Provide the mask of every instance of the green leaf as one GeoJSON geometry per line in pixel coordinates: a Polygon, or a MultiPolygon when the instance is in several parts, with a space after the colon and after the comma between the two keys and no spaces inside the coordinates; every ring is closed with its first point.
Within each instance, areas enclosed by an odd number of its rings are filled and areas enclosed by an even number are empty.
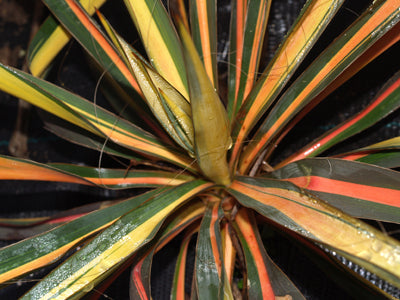
{"type": "Polygon", "coordinates": [[[246,13],[246,17],[242,19],[244,1],[239,1],[236,5],[236,13],[240,15],[238,20],[233,19],[230,26],[234,26],[231,36],[235,33],[238,35],[235,40],[236,44],[234,42],[231,46],[231,53],[233,53],[233,57],[230,57],[229,77],[228,82],[228,114],[230,120],[234,120],[236,115],[244,100],[250,92],[257,78],[257,73],[263,45],[265,32],[268,19],[271,2],[270,0],[251,0],[245,9],[246,13]],[[245,20],[244,27],[241,23],[245,20]]]}
{"type": "Polygon", "coordinates": [[[65,223],[76,219],[95,210],[102,209],[117,203],[117,201],[103,201],[94,203],[67,210],[50,217],[26,218],[0,218],[0,240],[19,240],[28,238],[37,235],[61,225],[65,223]]]}
{"type": "Polygon", "coordinates": [[[191,0],[189,5],[190,13],[191,35],[198,53],[202,61],[207,74],[214,88],[218,91],[218,82],[217,59],[217,29],[216,12],[217,4],[215,0],[191,0]]]}
{"type": "Polygon", "coordinates": [[[215,201],[215,196],[208,196],[208,205],[200,227],[197,243],[196,250],[195,277],[198,294],[198,299],[221,299],[225,297],[229,299],[233,299],[229,284],[227,286],[227,280],[222,261],[223,261],[221,244],[220,225],[220,221],[224,215],[221,207],[219,201],[215,201]]]}
{"type": "Polygon", "coordinates": [[[225,109],[210,81],[206,73],[189,34],[180,19],[176,19],[178,30],[181,37],[183,47],[183,51],[188,74],[190,97],[190,102],[192,109],[192,116],[195,139],[195,152],[198,163],[205,176],[217,183],[221,185],[228,185],[231,181],[231,177],[226,158],[227,152],[233,142],[230,136],[230,128],[225,109]]]}
{"type": "Polygon", "coordinates": [[[356,154],[341,157],[341,158],[350,160],[354,160],[365,163],[375,165],[386,168],[396,168],[400,167],[400,152],[399,150],[389,151],[391,150],[386,150],[386,151],[363,153],[358,155],[356,154]]]}
{"type": "Polygon", "coordinates": [[[347,160],[353,160],[370,164],[376,165],[381,167],[390,168],[395,168],[400,166],[400,137],[396,137],[391,139],[390,139],[365,147],[342,154],[335,156],[347,160]]]}
{"type": "Polygon", "coordinates": [[[277,178],[286,180],[294,183],[301,188],[308,190],[320,197],[334,206],[353,216],[362,218],[375,219],[390,222],[400,223],[400,173],[395,171],[378,167],[371,165],[338,159],[324,158],[314,158],[301,160],[290,164],[278,170],[274,171],[271,175],[277,178]]]}
{"type": "Polygon", "coordinates": [[[357,219],[353,218],[315,197],[289,182],[272,179],[247,177],[241,176],[234,181],[228,190],[242,205],[253,209],[275,222],[317,243],[321,243],[369,270],[395,286],[400,287],[400,243],[396,240],[357,219]]]}
{"type": "Polygon", "coordinates": [[[140,206],[126,214],[96,237],[89,243],[60,266],[29,291],[22,299],[49,298],[59,297],[64,298],[86,293],[113,271],[144,245],[151,241],[168,215],[178,207],[195,195],[212,186],[213,184],[197,180],[170,189],[156,190],[155,195],[140,206]]]}
{"type": "Polygon", "coordinates": [[[291,156],[280,163],[277,167],[281,166],[293,161],[308,157],[314,157],[318,155],[338,143],[368,128],[399,108],[400,104],[400,73],[397,73],[392,77],[371,102],[371,103],[356,115],[337,126],[301,149],[291,156]]]}
{"type": "Polygon", "coordinates": [[[130,87],[140,93],[137,83],[127,67],[116,51],[112,44],[81,6],[76,2],[72,0],[44,0],[44,2],[63,25],[87,51],[101,67],[111,73],[113,78],[117,80],[122,86],[130,87]]]}
{"type": "Polygon", "coordinates": [[[365,13],[324,51],[293,84],[285,93],[281,98],[277,104],[271,111],[243,153],[240,165],[240,172],[243,173],[248,170],[260,151],[266,147],[279,133],[289,121],[331,82],[345,70],[345,68],[355,60],[378,40],[398,22],[400,18],[400,13],[397,6],[389,1],[376,1],[367,9],[365,13]]]}
{"type": "Polygon", "coordinates": [[[205,209],[204,204],[199,201],[191,201],[180,209],[169,218],[165,225],[165,227],[160,230],[153,242],[143,249],[142,253],[137,255],[142,258],[136,262],[132,267],[130,286],[130,297],[133,299],[145,299],[145,294],[149,300],[150,298],[150,280],[152,263],[154,254],[161,250],[164,246],[190,225],[201,217],[205,209]]]}
{"type": "Polygon", "coordinates": [[[81,184],[86,185],[93,185],[90,181],[85,179],[78,175],[68,173],[56,168],[49,165],[43,164],[38,163],[30,160],[11,157],[0,155],[0,180],[39,180],[43,181],[64,182],[81,184]]]}
{"type": "Polygon", "coordinates": [[[200,226],[196,225],[189,229],[182,240],[179,252],[176,263],[174,275],[171,292],[171,300],[176,300],[185,299],[185,283],[187,275],[186,276],[186,271],[187,255],[189,244],[194,234],[198,232],[200,226]]]}
{"type": "MultiPolygon", "coordinates": [[[[342,4],[343,0],[330,1],[320,0],[308,0],[288,34],[286,38],[252,90],[238,113],[235,122],[233,122],[232,135],[237,142],[233,146],[231,157],[231,166],[235,163],[241,151],[243,142],[248,138],[248,134],[256,123],[269,108],[278,96],[305,57],[331,20],[342,4]]],[[[241,30],[245,30],[243,26],[245,9],[243,1],[238,1],[237,16],[239,22],[236,26],[236,31],[241,30]]],[[[237,39],[230,40],[232,45],[236,44],[237,49],[243,48],[242,41],[237,39]]],[[[230,60],[233,64],[232,55],[236,56],[235,51],[232,51],[230,60]]],[[[242,36],[238,32],[237,35],[242,36]]]]}
{"type": "Polygon", "coordinates": [[[49,112],[74,124],[102,137],[106,137],[114,142],[139,152],[162,158],[177,164],[190,171],[195,168],[192,164],[191,159],[169,145],[165,145],[159,140],[140,128],[130,123],[92,103],[80,97],[50,83],[25,73],[0,64],[0,88],[9,93],[17,97],[27,101],[49,112]]]}
{"type": "Polygon", "coordinates": [[[88,185],[97,185],[101,187],[117,189],[125,189],[139,187],[152,187],[176,185],[192,180],[193,177],[182,174],[176,174],[175,172],[140,170],[129,171],[126,169],[114,169],[85,167],[71,164],[41,164],[33,161],[4,156],[0,156],[0,180],[22,180],[64,182],[88,185]]]}
{"type": "Polygon", "coordinates": [[[191,107],[188,101],[172,86],[165,80],[150,66],[118,35],[113,30],[105,20],[103,24],[109,28],[109,32],[113,35],[127,62],[138,83],[145,98],[146,102],[163,127],[176,142],[182,147],[188,151],[190,155],[194,157],[194,152],[193,148],[194,142],[194,138],[193,125],[191,117],[191,107]]]}
{"type": "Polygon", "coordinates": [[[276,295],[282,297],[288,295],[294,299],[304,299],[304,297],[291,281],[287,277],[271,260],[268,256],[264,248],[263,242],[260,236],[254,216],[248,209],[241,208],[235,218],[234,227],[240,241],[244,254],[246,263],[247,285],[248,299],[274,299],[276,295]]]}
{"type": "Polygon", "coordinates": [[[108,226],[115,221],[121,216],[150,198],[153,197],[162,191],[169,190],[164,188],[164,189],[155,190],[147,193],[127,200],[101,210],[98,210],[56,228],[46,233],[22,241],[7,247],[0,250],[0,282],[5,283],[26,273],[51,263],[59,258],[75,245],[96,232],[108,226]]]}
{"type": "MultiPolygon", "coordinates": [[[[61,51],[71,38],[70,34],[55,20],[53,16],[49,16],[41,26],[36,34],[30,43],[28,51],[28,60],[31,73],[35,76],[39,77],[43,75],[43,74],[59,52],[61,51]]],[[[99,9],[104,4],[106,0],[80,0],[80,3],[89,15],[94,15],[95,9],[99,9]]]]}
{"type": "Polygon", "coordinates": [[[141,37],[144,46],[151,62],[160,75],[164,78],[182,94],[187,100],[189,98],[184,61],[180,45],[180,42],[172,23],[161,1],[157,0],[124,0],[126,6],[132,18],[141,37]]]}
{"type": "Polygon", "coordinates": [[[135,170],[117,169],[97,168],[80,166],[76,165],[52,163],[54,164],[48,164],[58,169],[83,178],[88,181],[101,187],[117,189],[125,189],[141,187],[151,187],[172,186],[181,184],[193,180],[192,176],[157,170],[135,170]]]}
{"type": "Polygon", "coordinates": [[[117,144],[104,137],[99,136],[72,124],[48,114],[46,115],[42,114],[42,118],[45,124],[46,129],[59,137],[64,139],[72,143],[100,152],[99,157],[100,160],[103,153],[139,162],[144,159],[137,153],[132,150],[117,144]]]}

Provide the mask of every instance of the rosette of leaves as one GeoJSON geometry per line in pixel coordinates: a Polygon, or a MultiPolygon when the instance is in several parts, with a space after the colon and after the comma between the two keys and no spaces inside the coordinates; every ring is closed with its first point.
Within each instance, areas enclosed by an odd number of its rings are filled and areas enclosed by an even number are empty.
{"type": "MultiPolygon", "coordinates": [[[[0,253],[0,279],[3,286],[35,270],[52,263],[80,244],[78,250],[26,293],[23,299],[80,298],[94,290],[101,291],[120,273],[129,266],[132,270],[130,292],[132,300],[151,298],[149,277],[153,255],[180,233],[184,232],[171,293],[173,299],[185,299],[185,268],[189,240],[198,234],[191,297],[201,299],[238,298],[239,294],[250,299],[272,299],[283,295],[302,300],[302,294],[269,257],[260,238],[259,225],[272,226],[292,234],[305,245],[318,253],[322,247],[353,261],[400,289],[400,243],[358,219],[363,218],[396,223],[400,221],[400,173],[391,169],[399,166],[399,141],[398,137],[333,157],[317,157],[333,146],[366,129],[397,109],[400,103],[400,77],[397,73],[363,110],[278,163],[271,162],[274,149],[290,131],[314,106],[400,39],[400,0],[375,1],[300,74],[293,78],[294,73],[342,5],[344,1],[308,0],[266,69],[259,68],[271,2],[267,0],[231,1],[229,66],[225,83],[218,73],[217,56],[217,4],[215,0],[200,1],[190,0],[188,10],[183,0],[172,0],[166,8],[160,0],[124,0],[146,53],[140,53],[120,36],[99,12],[93,16],[104,1],[43,0],[53,14],[44,23],[30,46],[29,59],[31,75],[0,64],[0,88],[7,93],[23,99],[70,123],[68,127],[46,124],[57,134],[77,143],[135,163],[135,169],[113,169],[62,164],[45,164],[4,156],[0,156],[0,178],[10,180],[33,180],[67,182],[110,189],[149,188],[147,192],[127,198],[95,205],[61,219],[20,220],[2,219],[3,226],[29,226],[44,232],[2,249],[0,253]],[[118,115],[43,79],[52,60],[72,37],[76,39],[92,58],[107,83],[104,91],[118,115]],[[242,273],[244,285],[239,293],[233,279],[234,270],[242,273]]],[[[364,280],[371,293],[386,293],[364,280]]]]}

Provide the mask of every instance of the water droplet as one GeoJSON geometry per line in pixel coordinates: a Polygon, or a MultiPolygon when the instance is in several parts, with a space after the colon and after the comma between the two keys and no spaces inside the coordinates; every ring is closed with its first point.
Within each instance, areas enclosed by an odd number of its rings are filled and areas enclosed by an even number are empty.
{"type": "Polygon", "coordinates": [[[383,249],[379,252],[380,256],[381,256],[386,259],[388,259],[391,254],[390,253],[389,249],[385,248],[383,249]]]}
{"type": "Polygon", "coordinates": [[[113,262],[109,260],[102,260],[99,265],[99,271],[101,272],[105,272],[109,270],[113,266],[113,262]]]}
{"type": "Polygon", "coordinates": [[[372,257],[372,252],[367,250],[364,250],[360,252],[357,255],[357,256],[366,260],[370,260],[372,257]]]}
{"type": "Polygon", "coordinates": [[[389,255],[389,257],[387,259],[387,263],[390,265],[394,265],[395,264],[395,260],[394,255],[389,255]]]}
{"type": "Polygon", "coordinates": [[[88,284],[83,287],[82,291],[88,293],[86,292],[90,292],[93,288],[94,286],[93,282],[89,282],[88,284]]]}
{"type": "Polygon", "coordinates": [[[105,251],[107,249],[108,243],[108,242],[104,240],[105,241],[100,242],[98,246],[99,250],[101,251],[105,251]]]}
{"type": "Polygon", "coordinates": [[[372,241],[371,245],[371,249],[376,252],[380,252],[381,251],[383,247],[383,243],[380,241],[376,239],[373,241],[372,241]]]}
{"type": "Polygon", "coordinates": [[[86,256],[82,254],[78,256],[78,259],[82,261],[85,261],[86,260],[86,256]]]}

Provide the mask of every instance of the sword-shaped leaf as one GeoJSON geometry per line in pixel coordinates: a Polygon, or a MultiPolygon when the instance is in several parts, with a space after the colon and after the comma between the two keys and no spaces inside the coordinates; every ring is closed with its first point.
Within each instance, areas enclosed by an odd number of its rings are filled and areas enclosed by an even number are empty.
{"type": "Polygon", "coordinates": [[[229,53],[228,76],[228,98],[232,101],[228,101],[227,108],[228,116],[231,122],[234,120],[232,114],[235,109],[233,109],[237,106],[234,101],[236,98],[237,90],[235,87],[239,81],[240,75],[238,72],[240,72],[240,68],[236,67],[236,62],[240,64],[240,60],[242,56],[243,48],[243,39],[246,20],[248,3],[248,0],[240,0],[236,1],[231,1],[231,16],[229,42],[230,49],[229,53]]]}
{"type": "Polygon", "coordinates": [[[178,17],[176,20],[183,47],[183,51],[187,70],[190,96],[190,102],[192,110],[192,116],[194,131],[195,152],[198,163],[204,175],[218,184],[227,185],[231,182],[231,176],[228,167],[226,155],[228,150],[231,146],[230,128],[225,109],[208,77],[189,34],[181,21],[178,17]]]}
{"type": "Polygon", "coordinates": [[[218,91],[217,55],[217,31],[216,12],[217,4],[215,0],[191,0],[189,5],[190,9],[191,32],[192,38],[198,53],[202,61],[207,74],[214,88],[218,91]]]}
{"type": "MultiPolygon", "coordinates": [[[[274,142],[275,145],[278,145],[288,132],[314,108],[340,86],[347,81],[361,70],[372,61],[400,40],[400,23],[397,23],[397,25],[393,27],[379,40],[360,56],[337,77],[301,111],[290,122],[280,134],[274,142]]],[[[269,146],[268,153],[265,158],[267,161],[276,146],[269,146]]]]}
{"type": "Polygon", "coordinates": [[[107,227],[114,222],[121,216],[159,193],[168,190],[165,188],[152,191],[116,204],[112,206],[99,210],[93,212],[50,231],[1,249],[0,252],[0,283],[5,283],[26,273],[49,264],[58,259],[74,246],[89,236],[107,227]]]}
{"type": "Polygon", "coordinates": [[[166,190],[156,190],[156,194],[151,198],[147,198],[145,203],[121,217],[84,247],[51,273],[27,293],[22,299],[41,298],[45,299],[58,297],[63,298],[77,296],[81,296],[91,290],[93,286],[100,282],[144,245],[151,241],[167,216],[189,199],[199,193],[213,185],[204,181],[197,180],[166,190]]]}
{"type": "Polygon", "coordinates": [[[50,83],[23,72],[4,66],[0,64],[0,89],[29,102],[61,118],[104,138],[107,138],[118,144],[142,153],[162,158],[177,164],[189,170],[193,170],[190,159],[171,146],[164,145],[161,141],[151,135],[133,124],[128,122],[92,103],[78,96],[50,83]]]}
{"type": "Polygon", "coordinates": [[[96,210],[108,207],[117,203],[117,201],[102,201],[100,202],[90,204],[64,211],[53,216],[49,217],[25,218],[0,218],[0,240],[21,240],[40,234],[63,224],[74,220],[96,210]]]}
{"type": "Polygon", "coordinates": [[[86,12],[79,3],[73,0],[44,0],[44,2],[63,25],[87,51],[100,66],[112,74],[113,78],[118,80],[119,83],[123,86],[130,86],[139,93],[141,92],[134,78],[126,65],[120,57],[111,43],[93,20],[86,12]]]}
{"type": "Polygon", "coordinates": [[[276,295],[282,297],[288,295],[294,299],[305,299],[304,297],[296,287],[280,269],[271,261],[266,252],[258,230],[256,222],[253,214],[245,209],[241,208],[235,218],[234,226],[240,240],[246,260],[247,287],[248,299],[274,299],[276,295]]]}
{"type": "Polygon", "coordinates": [[[73,0],[67,0],[59,1],[49,0],[44,2],[63,25],[85,49],[91,56],[94,59],[96,67],[100,66],[101,72],[104,70],[108,88],[112,87],[115,93],[119,93],[122,97],[112,97],[111,104],[117,109],[123,107],[128,115],[134,115],[136,119],[138,117],[151,128],[155,128],[148,121],[153,119],[151,115],[142,105],[140,96],[141,92],[139,87],[128,67],[121,58],[113,45],[86,11],[82,7],[79,3],[73,0]],[[130,97],[125,97],[127,93],[130,97]],[[132,96],[135,98],[133,102],[132,96]]]}
{"type": "Polygon", "coordinates": [[[390,149],[385,151],[373,152],[365,153],[358,155],[356,154],[342,157],[340,158],[351,160],[355,160],[361,162],[378,166],[385,168],[396,168],[400,167],[400,151],[396,150],[391,151],[390,149]]]}
{"type": "Polygon", "coordinates": [[[362,218],[375,219],[390,222],[400,223],[400,173],[395,171],[361,163],[337,159],[325,158],[315,158],[297,161],[273,172],[272,175],[277,178],[286,180],[294,183],[301,188],[308,190],[336,207],[353,216],[362,218]]]}
{"type": "Polygon", "coordinates": [[[160,250],[169,242],[188,226],[200,218],[205,209],[204,205],[199,201],[195,202],[193,201],[180,209],[170,217],[171,222],[157,234],[156,240],[148,249],[144,249],[144,253],[141,259],[132,266],[130,286],[130,297],[133,299],[151,299],[150,286],[150,276],[153,258],[154,254],[160,250]]]}
{"type": "Polygon", "coordinates": [[[58,169],[83,178],[88,181],[101,187],[116,189],[125,189],[139,187],[148,187],[171,186],[178,185],[193,180],[192,176],[170,172],[157,170],[134,170],[118,169],[98,168],[88,167],[66,164],[48,164],[58,169]]]}
{"type": "Polygon", "coordinates": [[[314,157],[318,155],[338,143],[366,129],[396,110],[400,105],[400,73],[397,73],[381,90],[372,102],[360,112],[356,115],[337,126],[301,149],[278,165],[277,168],[293,161],[302,159],[308,157],[314,157]]]}
{"type": "Polygon", "coordinates": [[[200,226],[195,226],[186,233],[181,243],[180,250],[177,259],[176,263],[175,270],[171,292],[171,300],[185,300],[185,281],[187,276],[186,271],[187,255],[189,244],[194,234],[198,232],[200,226]]]}
{"type": "Polygon", "coordinates": [[[29,160],[11,157],[0,155],[0,180],[37,180],[59,182],[64,182],[81,184],[86,185],[93,185],[90,181],[83,178],[70,173],[65,172],[61,170],[46,164],[42,164],[29,160]]]}
{"type": "Polygon", "coordinates": [[[208,202],[206,211],[200,226],[196,248],[195,277],[198,299],[223,299],[221,298],[233,299],[232,293],[223,264],[222,250],[221,245],[220,222],[224,214],[219,202],[220,201],[215,201],[214,196],[208,196],[207,198],[208,202]]]}
{"type": "Polygon", "coordinates": [[[246,172],[260,151],[266,147],[299,111],[303,108],[331,82],[348,66],[377,41],[399,21],[400,17],[399,5],[398,0],[393,0],[389,1],[379,1],[375,2],[348,29],[327,48],[284,94],[277,104],[271,111],[243,153],[240,165],[240,172],[246,172]]]}
{"type": "Polygon", "coordinates": [[[232,184],[229,191],[241,204],[254,210],[288,229],[319,243],[323,244],[346,257],[350,257],[359,264],[395,286],[400,287],[400,243],[396,240],[357,219],[353,218],[300,188],[290,182],[272,179],[245,177],[239,177],[232,184]]]}
{"type": "MultiPolygon", "coordinates": [[[[237,142],[232,150],[231,165],[235,161],[239,154],[243,142],[255,124],[271,105],[312,47],[331,20],[343,2],[343,0],[335,1],[316,0],[307,2],[296,21],[290,30],[286,38],[254,87],[238,113],[232,132],[232,137],[237,138],[237,142]]],[[[236,39],[236,43],[238,43],[239,33],[236,39]]],[[[237,47],[241,47],[240,43],[237,47]]]]}
{"type": "Polygon", "coordinates": [[[105,137],[99,136],[72,124],[48,114],[47,116],[42,116],[46,129],[59,137],[64,139],[72,143],[100,152],[99,157],[105,153],[114,156],[136,161],[138,162],[143,160],[143,157],[131,149],[126,148],[111,141],[105,137]]]}
{"type": "Polygon", "coordinates": [[[172,23],[163,5],[160,0],[124,0],[126,6],[138,30],[149,58],[152,64],[160,75],[164,78],[182,94],[187,100],[189,95],[187,83],[185,66],[179,39],[172,23]]]}
{"type": "Polygon", "coordinates": [[[191,108],[189,102],[171,85],[137,54],[135,50],[128,45],[113,29],[100,13],[98,14],[104,26],[124,58],[132,73],[135,77],[144,96],[146,102],[158,120],[173,139],[182,147],[188,151],[190,155],[194,157],[194,153],[193,146],[194,142],[193,131],[193,126],[191,118],[191,108]]]}
{"type": "Polygon", "coordinates": [[[376,143],[372,145],[355,150],[347,153],[347,154],[351,155],[351,153],[356,152],[372,152],[388,150],[400,150],[400,138],[399,136],[393,138],[376,143]]]}
{"type": "MultiPolygon", "coordinates": [[[[33,75],[38,77],[42,76],[51,63],[57,55],[70,40],[71,36],[66,29],[55,20],[53,16],[49,16],[41,26],[36,34],[30,43],[27,56],[30,70],[33,75]]],[[[94,15],[95,9],[99,9],[107,0],[80,0],[80,3],[89,15],[94,15]]]]}
{"type": "Polygon", "coordinates": [[[65,164],[41,164],[29,160],[10,157],[0,155],[0,180],[17,180],[48,181],[75,183],[87,185],[97,185],[101,187],[116,189],[125,189],[139,187],[152,187],[178,185],[193,179],[193,177],[181,174],[163,171],[138,170],[130,171],[123,169],[118,169],[96,168],[65,164]]]}
{"type": "Polygon", "coordinates": [[[228,98],[228,113],[230,120],[234,120],[244,100],[250,92],[257,78],[258,67],[264,40],[264,36],[268,19],[271,2],[270,0],[251,0],[249,1],[239,1],[236,5],[236,14],[239,14],[239,20],[232,19],[231,25],[236,27],[231,29],[236,33],[236,44],[231,44],[231,53],[234,53],[230,61],[232,65],[229,68],[228,89],[229,93],[228,98]],[[245,19],[241,19],[243,12],[243,2],[248,2],[246,9],[246,15],[245,19]],[[240,26],[242,21],[245,21],[242,31],[240,26]]]}
{"type": "Polygon", "coordinates": [[[234,245],[233,239],[231,235],[231,229],[232,231],[230,224],[227,222],[223,224],[222,223],[221,230],[222,248],[223,252],[223,266],[225,270],[226,274],[227,281],[228,281],[230,286],[232,287],[234,276],[236,258],[237,254],[237,250],[234,245]]]}
{"type": "Polygon", "coordinates": [[[353,160],[366,163],[375,165],[386,168],[395,168],[400,166],[400,137],[396,137],[369,146],[358,149],[342,154],[336,155],[336,157],[348,160],[353,160]]]}

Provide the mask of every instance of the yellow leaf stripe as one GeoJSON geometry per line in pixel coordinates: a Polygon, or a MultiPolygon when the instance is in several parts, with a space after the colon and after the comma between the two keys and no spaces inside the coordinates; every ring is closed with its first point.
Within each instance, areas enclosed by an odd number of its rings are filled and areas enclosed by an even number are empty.
{"type": "Polygon", "coordinates": [[[258,202],[276,209],[291,219],[303,228],[302,230],[295,230],[307,237],[314,238],[335,248],[365,260],[370,263],[389,271],[400,279],[400,246],[399,242],[368,225],[343,213],[321,201],[299,193],[293,190],[289,190],[281,188],[265,187],[254,185],[239,181],[235,181],[230,188],[253,199],[258,202]]]}
{"type": "Polygon", "coordinates": [[[172,56],[171,51],[165,42],[165,38],[159,28],[160,24],[157,24],[151,8],[157,6],[159,0],[124,0],[127,8],[134,20],[137,28],[141,35],[144,46],[147,51],[151,62],[159,73],[187,99],[189,99],[188,90],[187,92],[186,84],[183,80],[182,75],[185,79],[186,74],[180,74],[176,64],[175,57],[172,56]]]}
{"type": "Polygon", "coordinates": [[[167,186],[177,186],[188,181],[184,179],[175,178],[161,177],[123,177],[117,178],[87,177],[83,177],[87,180],[95,184],[102,186],[115,185],[119,186],[130,185],[144,185],[167,186]]]}
{"type": "MultiPolygon", "coordinates": [[[[49,35],[49,36],[43,44],[39,44],[40,49],[32,49],[33,52],[36,52],[30,63],[30,69],[31,73],[35,76],[41,76],[46,69],[57,55],[68,42],[71,38],[70,34],[60,25],[49,35]]],[[[96,9],[100,8],[104,4],[106,0],[80,0],[80,3],[89,15],[93,15],[96,9]]]]}
{"type": "Polygon", "coordinates": [[[0,64],[0,89],[16,97],[24,100],[36,106],[48,111],[51,111],[51,113],[66,120],[97,135],[100,134],[95,129],[82,119],[66,109],[64,106],[57,103],[52,99],[48,97],[40,91],[28,84],[23,80],[18,77],[19,75],[21,73],[17,73],[18,75],[14,75],[13,69],[9,67],[5,67],[0,64]]]}
{"type": "Polygon", "coordinates": [[[69,175],[53,169],[40,166],[33,163],[24,162],[13,158],[9,159],[5,157],[0,157],[0,180],[37,180],[52,181],[74,183],[87,185],[91,185],[90,182],[76,176],[69,175]]]}
{"type": "Polygon", "coordinates": [[[151,155],[156,155],[162,157],[191,171],[195,171],[195,167],[193,165],[193,160],[188,157],[184,154],[174,153],[165,146],[148,140],[132,133],[119,127],[117,123],[112,124],[102,119],[98,118],[92,114],[70,104],[65,103],[70,107],[83,116],[93,125],[112,141],[118,144],[126,146],[142,153],[147,153],[151,155]]]}
{"type": "Polygon", "coordinates": [[[189,191],[174,201],[169,205],[155,214],[149,219],[145,221],[118,241],[109,248],[104,251],[101,255],[97,256],[83,267],[71,275],[41,298],[42,299],[65,299],[77,293],[92,283],[111,267],[117,265],[122,262],[127,258],[145,242],[147,238],[164,218],[177,207],[189,198],[203,190],[214,185],[211,183],[205,183],[189,191]],[[59,294],[59,292],[64,289],[65,290],[59,294]]]}
{"type": "MultiPolygon", "coordinates": [[[[273,144],[278,145],[291,129],[306,115],[317,105],[324,99],[368,64],[400,40],[400,23],[399,23],[394,27],[372,46],[366,51],[342,73],[326,88],[312,100],[312,102],[299,112],[296,116],[285,128],[273,144]]],[[[268,151],[268,154],[263,158],[267,161],[273,151],[268,151]]],[[[281,162],[279,165],[273,167],[278,168],[285,163],[281,162]]]]}
{"type": "MultiPolygon", "coordinates": [[[[265,31],[266,23],[269,13],[271,1],[267,1],[263,0],[265,1],[260,1],[258,9],[257,22],[256,21],[257,26],[253,35],[253,42],[250,54],[245,55],[249,55],[250,59],[249,64],[246,71],[239,67],[237,71],[241,77],[245,76],[246,80],[244,83],[244,92],[242,96],[236,101],[240,101],[240,105],[243,99],[247,97],[253,86],[256,76],[262,46],[263,38],[265,31]]],[[[239,88],[241,85],[238,80],[236,87],[236,97],[238,97],[239,88]]],[[[239,57],[241,65],[244,59],[241,57],[239,57]]],[[[241,54],[244,52],[241,50],[241,54]]]]}
{"type": "Polygon", "coordinates": [[[237,106],[237,97],[239,88],[239,84],[242,70],[241,69],[241,64],[243,53],[243,44],[244,40],[243,40],[245,24],[246,17],[247,11],[247,4],[248,4],[246,0],[241,0],[237,2],[236,15],[236,65],[235,63],[236,69],[236,78],[235,95],[234,108],[238,107],[237,106]]]}
{"type": "Polygon", "coordinates": [[[64,0],[68,5],[82,24],[91,34],[93,38],[96,42],[100,44],[102,48],[107,54],[110,58],[113,63],[115,64],[126,79],[139,94],[141,94],[140,89],[135,79],[124,62],[119,56],[112,46],[108,42],[102,34],[94,25],[79,5],[72,0],[64,0]]]}
{"type": "MultiPolygon", "coordinates": [[[[396,15],[398,12],[400,5],[400,0],[385,1],[357,32],[357,34],[350,38],[341,48],[325,65],[313,78],[297,96],[292,102],[290,106],[282,113],[276,121],[262,137],[255,143],[251,143],[243,154],[243,159],[240,166],[240,172],[243,174],[247,170],[254,159],[264,146],[270,139],[277,132],[284,122],[288,120],[289,116],[293,114],[305,98],[311,94],[314,89],[318,88],[321,81],[326,77],[348,56],[355,52],[358,48],[362,46],[364,41],[370,39],[378,27],[382,28],[384,25],[388,25],[392,20],[391,16],[396,15]]],[[[284,49],[290,48],[290,45],[284,49]]]]}
{"type": "Polygon", "coordinates": [[[116,220],[116,218],[108,223],[102,226],[97,228],[93,231],[81,236],[73,241],[59,248],[58,249],[27,263],[9,271],[4,273],[0,274],[0,282],[3,283],[18,277],[27,272],[27,270],[35,270],[49,264],[53,262],[59,258],[75,245],[77,244],[94,233],[106,228],[116,220]]]}
{"type": "Polygon", "coordinates": [[[216,81],[216,74],[214,74],[213,57],[216,53],[212,53],[211,45],[211,41],[210,30],[209,26],[215,26],[215,24],[209,24],[209,18],[208,14],[207,5],[214,2],[200,0],[196,0],[194,4],[196,7],[194,8],[197,14],[200,34],[202,51],[202,58],[205,69],[208,76],[213,86],[216,87],[218,83],[216,81]]]}
{"type": "Polygon", "coordinates": [[[337,7],[339,1],[331,1],[319,0],[310,5],[284,42],[275,58],[270,64],[261,76],[262,86],[258,91],[250,108],[247,112],[242,114],[239,111],[239,116],[243,115],[244,119],[241,123],[236,142],[232,150],[231,160],[231,164],[234,162],[240,152],[243,142],[259,117],[259,115],[265,105],[274,99],[273,96],[281,89],[283,85],[288,79],[288,75],[290,75],[298,65],[302,57],[306,54],[310,44],[320,34],[321,25],[316,26],[316,24],[326,23],[326,20],[337,7]]]}

